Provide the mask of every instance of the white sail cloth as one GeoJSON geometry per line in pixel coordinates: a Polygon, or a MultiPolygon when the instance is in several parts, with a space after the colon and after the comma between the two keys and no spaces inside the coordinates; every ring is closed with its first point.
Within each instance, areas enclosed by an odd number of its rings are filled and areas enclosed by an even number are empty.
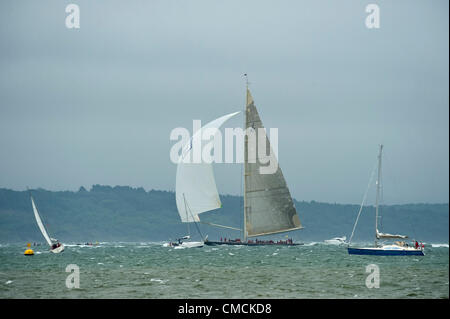
{"type": "Polygon", "coordinates": [[[376,238],[379,239],[403,239],[408,238],[408,236],[397,234],[382,233],[377,230],[376,231],[376,238]]]}
{"type": "Polygon", "coordinates": [[[43,224],[37,209],[34,202],[33,198],[31,198],[32,205],[36,221],[41,232],[49,246],[52,246],[52,242],[43,224]]]}
{"type": "Polygon", "coordinates": [[[210,122],[194,133],[189,142],[183,146],[183,150],[178,162],[176,178],[176,204],[182,222],[190,222],[199,221],[198,214],[208,211],[216,209],[221,207],[221,203],[217,188],[211,163],[202,162],[198,163],[186,163],[185,158],[191,158],[193,150],[192,143],[197,139],[201,141],[203,131],[207,129],[212,129],[218,132],[220,127],[228,120],[240,112],[236,112],[221,117],[210,122]]]}

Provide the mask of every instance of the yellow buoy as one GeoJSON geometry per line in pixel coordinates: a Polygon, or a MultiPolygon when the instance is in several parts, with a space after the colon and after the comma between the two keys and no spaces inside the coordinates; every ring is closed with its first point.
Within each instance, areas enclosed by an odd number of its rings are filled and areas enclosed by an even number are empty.
{"type": "Polygon", "coordinates": [[[28,249],[25,250],[24,255],[34,255],[34,251],[30,248],[31,246],[31,245],[29,242],[27,245],[28,249]]]}
{"type": "Polygon", "coordinates": [[[34,251],[31,249],[27,249],[26,251],[25,249],[24,255],[34,255],[34,251]]]}

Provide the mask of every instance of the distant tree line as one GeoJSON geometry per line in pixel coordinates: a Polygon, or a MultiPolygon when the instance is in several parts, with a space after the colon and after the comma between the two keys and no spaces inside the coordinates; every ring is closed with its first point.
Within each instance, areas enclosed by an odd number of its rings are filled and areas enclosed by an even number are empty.
{"type": "MultiPolygon", "coordinates": [[[[141,187],[93,185],[89,191],[81,186],[77,192],[69,191],[49,191],[41,188],[30,190],[43,220],[51,236],[66,242],[123,241],[160,241],[177,238],[186,234],[187,226],[181,222],[177,211],[174,192],[155,190],[146,191],[141,187]]],[[[449,230],[449,204],[423,204],[392,205],[381,207],[380,229],[384,232],[407,234],[412,238],[430,242],[448,242],[449,230]]],[[[271,236],[271,238],[283,238],[287,235],[297,241],[321,241],[338,236],[350,236],[358,211],[359,205],[333,204],[316,202],[294,201],[304,230],[271,236]]],[[[44,242],[34,218],[28,191],[16,191],[2,188],[0,192],[0,242],[44,242]]],[[[221,195],[222,208],[201,215],[202,220],[225,225],[241,228],[243,223],[242,196],[221,195]]],[[[368,206],[363,209],[354,237],[356,241],[373,241],[375,220],[374,207],[368,206]]],[[[212,239],[217,239],[221,237],[236,238],[241,236],[241,232],[204,225],[200,225],[202,233],[212,239]]],[[[191,227],[191,234],[196,235],[195,227],[191,227]]]]}

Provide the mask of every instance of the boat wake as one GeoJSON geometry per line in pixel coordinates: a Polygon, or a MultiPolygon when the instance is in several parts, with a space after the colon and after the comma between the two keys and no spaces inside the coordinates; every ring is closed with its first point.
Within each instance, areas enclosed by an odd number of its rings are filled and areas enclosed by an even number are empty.
{"type": "Polygon", "coordinates": [[[431,244],[431,247],[436,248],[449,248],[449,244],[431,244]]]}
{"type": "Polygon", "coordinates": [[[320,244],[324,244],[323,243],[317,242],[312,242],[308,243],[304,243],[304,246],[315,246],[320,244]]]}

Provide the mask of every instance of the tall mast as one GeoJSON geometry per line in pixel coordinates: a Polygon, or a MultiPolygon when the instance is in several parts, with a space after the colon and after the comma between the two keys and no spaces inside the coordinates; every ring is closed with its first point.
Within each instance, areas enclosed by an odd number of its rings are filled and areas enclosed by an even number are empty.
{"type": "Polygon", "coordinates": [[[375,218],[375,248],[377,245],[377,235],[378,231],[377,226],[378,222],[379,204],[380,191],[381,183],[381,172],[382,152],[383,146],[381,143],[378,158],[378,174],[376,184],[376,211],[375,218]]]}
{"type": "MultiPolygon", "coordinates": [[[[246,175],[247,177],[246,170],[246,165],[248,158],[248,138],[247,134],[244,134],[244,162],[243,191],[243,196],[244,200],[243,207],[243,216],[244,220],[243,231],[243,242],[247,242],[247,227],[246,212],[247,207],[246,204],[247,200],[246,199],[246,175]]],[[[247,113],[248,89],[248,78],[247,74],[244,74],[246,81],[246,100],[244,108],[244,122],[243,129],[245,133],[246,131],[247,113]]]]}

